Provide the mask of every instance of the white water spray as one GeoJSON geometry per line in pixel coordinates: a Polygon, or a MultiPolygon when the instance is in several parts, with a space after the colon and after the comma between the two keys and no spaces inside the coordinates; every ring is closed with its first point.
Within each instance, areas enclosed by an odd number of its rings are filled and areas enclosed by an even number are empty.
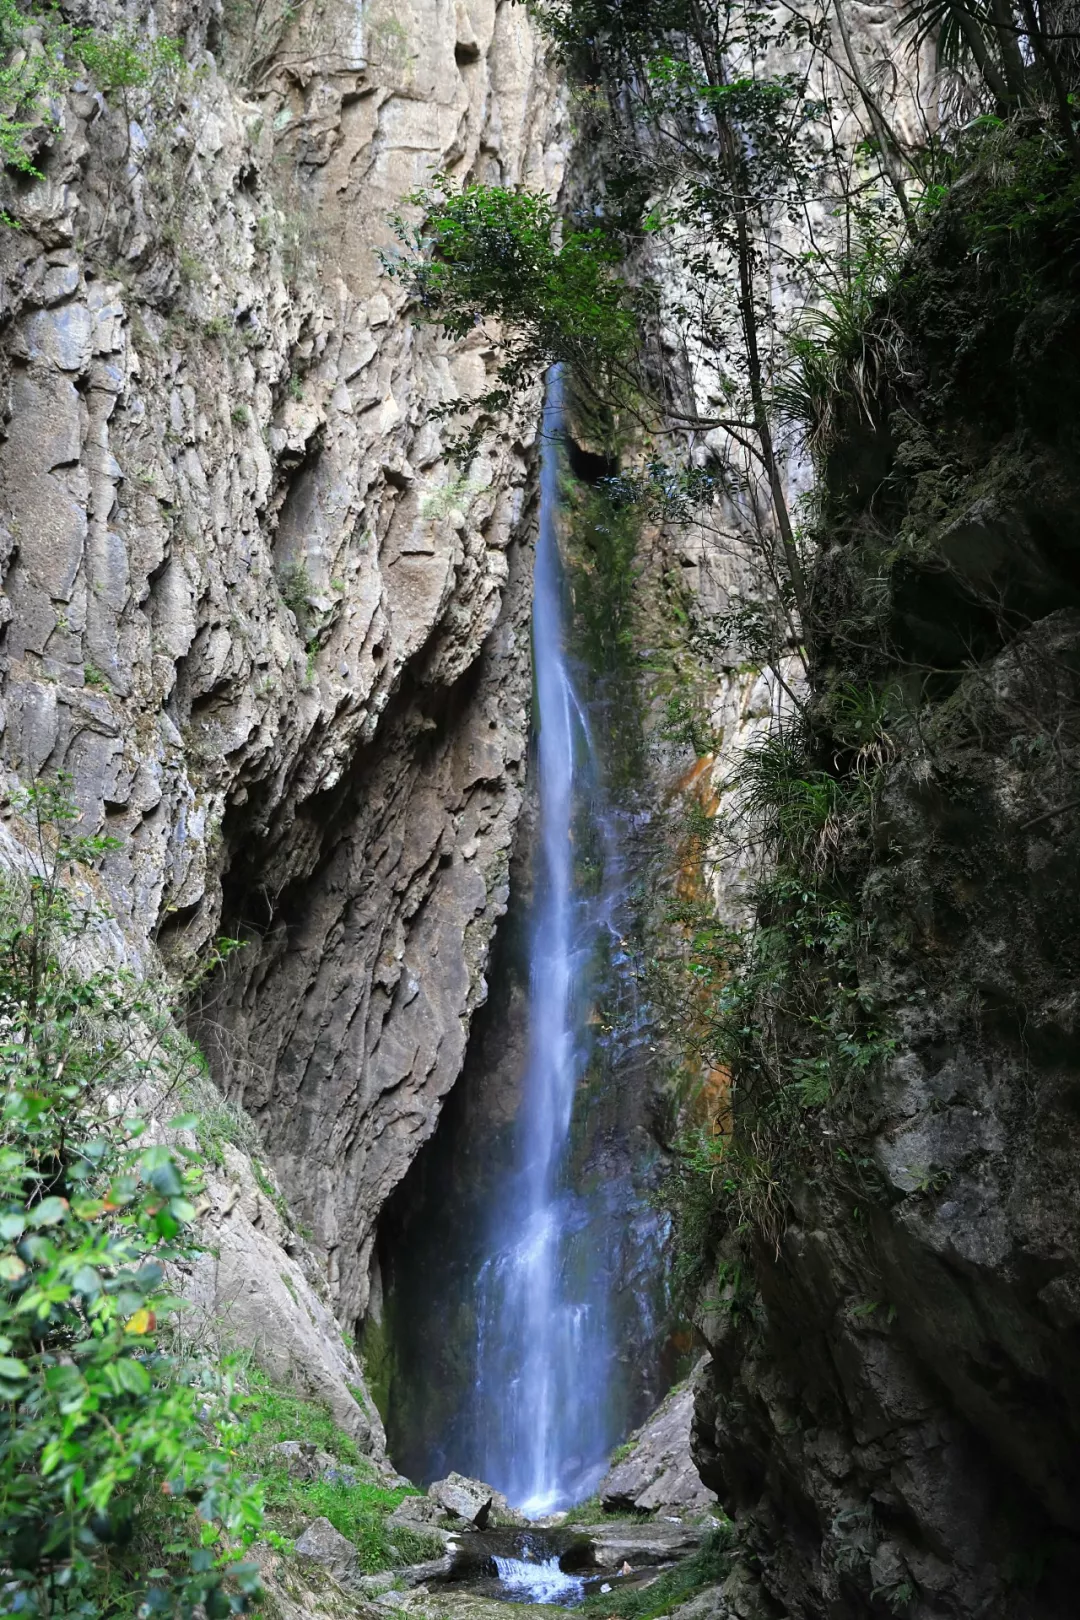
{"type": "Polygon", "coordinates": [[[516,1171],[498,1210],[494,1247],[479,1277],[476,1410],[483,1433],[485,1476],[530,1516],[539,1516],[587,1496],[604,1470],[610,1445],[603,1256],[591,1254],[584,1229],[588,1212],[563,1182],[575,1093],[587,1061],[585,984],[602,914],[576,892],[574,864],[575,811],[596,770],[589,730],[573,682],[566,646],[566,614],[557,533],[562,412],[561,384],[557,369],[549,378],[542,430],[540,523],[535,565],[532,629],[535,688],[540,845],[530,951],[529,1050],[519,1127],[516,1171]]]}

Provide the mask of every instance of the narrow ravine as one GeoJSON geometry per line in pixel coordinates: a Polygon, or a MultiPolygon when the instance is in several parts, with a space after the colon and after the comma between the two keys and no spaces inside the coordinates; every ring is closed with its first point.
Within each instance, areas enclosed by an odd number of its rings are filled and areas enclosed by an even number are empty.
{"type": "Polygon", "coordinates": [[[539,513],[531,623],[534,697],[528,842],[516,864],[507,932],[493,967],[491,994],[462,1078],[438,1132],[386,1214],[382,1243],[388,1295],[385,1408],[394,1461],[414,1478],[431,1479],[454,1469],[484,1479],[532,1519],[568,1507],[592,1494],[617,1444],[655,1406],[671,1379],[664,1219],[649,1199],[658,1153],[647,1124],[653,1074],[635,935],[636,812],[612,787],[612,709],[621,697],[608,672],[593,666],[574,619],[573,578],[563,558],[573,516],[560,374],[549,376],[541,432],[539,513]]]}
{"type": "MultiPolygon", "coordinates": [[[[609,1353],[603,1258],[576,1241],[587,1225],[588,1211],[564,1182],[574,1097],[587,1062],[590,970],[598,930],[605,927],[613,894],[607,868],[599,897],[584,896],[575,876],[575,825],[582,800],[596,815],[598,770],[590,729],[575,687],[567,646],[567,609],[557,533],[562,427],[562,378],[556,369],[549,378],[542,430],[540,519],[535,568],[532,631],[536,712],[539,844],[530,957],[527,1060],[512,1174],[496,1195],[490,1237],[491,1249],[479,1276],[476,1408],[485,1475],[530,1517],[547,1514],[587,1495],[603,1472],[612,1440],[605,1383],[609,1353]]],[[[610,825],[600,830],[606,858],[613,852],[610,825]]]]}

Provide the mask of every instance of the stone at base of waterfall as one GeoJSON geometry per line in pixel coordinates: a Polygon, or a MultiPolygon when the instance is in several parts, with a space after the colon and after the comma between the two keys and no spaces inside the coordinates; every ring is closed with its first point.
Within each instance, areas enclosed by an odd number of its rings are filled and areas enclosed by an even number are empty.
{"type": "Polygon", "coordinates": [[[362,1575],[351,1583],[356,1591],[368,1597],[376,1598],[395,1589],[414,1589],[425,1585],[428,1581],[444,1577],[451,1572],[452,1560],[448,1555],[438,1559],[401,1567],[371,1575],[362,1575]]]}
{"type": "Polygon", "coordinates": [[[649,1420],[630,1438],[628,1454],[610,1469],[597,1488],[605,1512],[634,1510],[697,1516],[715,1507],[718,1498],[704,1486],[690,1456],[690,1439],[694,1399],[692,1381],[673,1390],[649,1420]]]}
{"type": "Polygon", "coordinates": [[[426,1530],[432,1526],[438,1525],[447,1511],[439,1501],[428,1496],[409,1495],[403,1497],[388,1519],[388,1523],[414,1529],[420,1528],[426,1530]]]}
{"type": "Polygon", "coordinates": [[[461,1519],[479,1529],[493,1528],[497,1526],[526,1527],[528,1520],[511,1507],[504,1495],[483,1482],[453,1472],[444,1479],[433,1483],[428,1489],[428,1497],[439,1505],[446,1513],[461,1519]]]}
{"type": "Polygon", "coordinates": [[[441,1506],[427,1497],[411,1495],[403,1499],[385,1521],[388,1530],[406,1530],[439,1541],[450,1550],[457,1545],[463,1533],[472,1527],[463,1525],[458,1521],[453,1529],[445,1527],[442,1522],[447,1515],[441,1506]]]}
{"type": "Polygon", "coordinates": [[[671,1563],[696,1551],[714,1526],[714,1521],[683,1523],[652,1520],[646,1522],[581,1525],[569,1524],[566,1528],[570,1535],[579,1536],[591,1544],[594,1563],[599,1568],[615,1572],[626,1561],[636,1571],[645,1566],[671,1563]]]}
{"type": "Polygon", "coordinates": [[[307,1526],[295,1544],[295,1552],[298,1558],[308,1560],[320,1566],[342,1585],[354,1584],[359,1574],[359,1556],[355,1545],[335,1529],[327,1518],[317,1518],[307,1526]]]}

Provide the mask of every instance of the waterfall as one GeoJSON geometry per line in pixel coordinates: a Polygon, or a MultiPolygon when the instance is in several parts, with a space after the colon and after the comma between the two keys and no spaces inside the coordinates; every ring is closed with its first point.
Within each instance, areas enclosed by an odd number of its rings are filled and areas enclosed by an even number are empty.
{"type": "Polygon", "coordinates": [[[635,670],[617,666],[587,633],[587,614],[572,618],[560,547],[583,559],[598,539],[580,486],[565,513],[561,381],[552,373],[542,419],[539,523],[532,615],[534,692],[531,776],[535,814],[522,819],[523,842],[486,1007],[478,1011],[463,1072],[435,1132],[381,1219],[380,1253],[386,1281],[387,1419],[392,1457],[404,1472],[425,1483],[455,1470],[487,1480],[535,1518],[591,1495],[616,1444],[651,1411],[682,1370],[667,1285],[668,1224],[653,1198],[660,1171],[649,1111],[655,1088],[652,1023],[641,996],[641,883],[651,837],[638,760],[628,773],[627,741],[639,724],[635,670]]]}
{"type": "Polygon", "coordinates": [[[605,926],[606,904],[581,896],[575,877],[576,834],[594,799],[598,773],[587,719],[575,688],[567,650],[566,606],[557,533],[562,415],[561,382],[557,369],[550,374],[542,423],[539,532],[536,552],[532,620],[539,839],[530,948],[528,1056],[516,1140],[516,1163],[494,1215],[492,1248],[479,1277],[476,1403],[485,1477],[532,1517],[542,1515],[588,1494],[602,1473],[612,1440],[606,1390],[609,1357],[602,1256],[582,1251],[589,1211],[564,1179],[575,1095],[587,1058],[587,985],[597,929],[605,926]]]}

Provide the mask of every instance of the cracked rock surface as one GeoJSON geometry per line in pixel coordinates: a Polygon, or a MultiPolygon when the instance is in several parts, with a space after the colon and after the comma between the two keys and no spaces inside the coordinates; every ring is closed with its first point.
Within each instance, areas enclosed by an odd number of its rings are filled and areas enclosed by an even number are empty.
{"type": "MultiPolygon", "coordinates": [[[[561,108],[547,60],[524,8],[502,0],[411,0],[407,5],[319,5],[261,19],[237,39],[205,0],[176,0],[125,22],[184,40],[186,71],[121,99],[78,80],[57,110],[58,126],[31,135],[40,182],[5,182],[5,204],[22,225],[0,235],[0,564],[3,568],[0,757],[9,779],[69,772],[86,831],[115,838],[101,874],[136,961],[160,954],[185,973],[222,931],[249,941],[230,974],[210,985],[200,1027],[223,1086],[255,1115],[290,1203],[308,1229],[337,1318],[351,1323],[365,1307],[370,1222],[433,1124],[460,1062],[495,923],[505,906],[508,852],[520,800],[529,702],[528,604],[535,410],[492,421],[481,452],[464,471],[448,458],[449,427],[430,407],[474,400],[491,386],[496,356],[484,331],[453,348],[413,320],[377,255],[393,245],[389,216],[435,172],[558,189],[565,157],[561,108]]],[[[120,12],[93,0],[79,19],[115,29],[120,12]]]]}

